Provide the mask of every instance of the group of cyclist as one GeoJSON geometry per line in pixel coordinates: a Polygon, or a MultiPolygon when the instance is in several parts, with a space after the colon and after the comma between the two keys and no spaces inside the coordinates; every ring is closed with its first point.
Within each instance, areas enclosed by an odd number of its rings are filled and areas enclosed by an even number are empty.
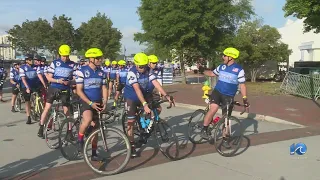
{"type": "MultiPolygon", "coordinates": [[[[53,61],[50,65],[46,65],[46,58],[26,56],[24,65],[15,64],[10,73],[10,81],[12,85],[12,107],[16,96],[20,89],[26,102],[27,125],[31,123],[30,112],[30,94],[42,90],[47,96],[45,99],[45,106],[41,116],[38,136],[43,138],[44,124],[54,100],[61,100],[64,112],[69,117],[70,92],[75,85],[75,92],[81,101],[82,120],[78,135],[78,150],[82,151],[84,140],[84,134],[88,127],[98,125],[94,121],[98,111],[102,111],[106,109],[108,99],[110,99],[115,86],[115,92],[113,107],[115,107],[118,99],[122,91],[125,102],[125,107],[127,114],[127,132],[128,138],[131,144],[132,156],[137,156],[133,133],[133,129],[136,119],[137,107],[143,107],[146,113],[151,113],[149,106],[149,102],[160,99],[160,97],[166,98],[169,102],[173,101],[163,88],[157,79],[161,77],[161,70],[157,69],[158,60],[157,56],[153,55],[148,56],[143,53],[137,53],[134,57],[134,65],[128,64],[124,60],[112,61],[106,60],[103,65],[104,54],[99,48],[91,48],[85,52],[85,58],[88,60],[83,59],[77,64],[69,59],[71,48],[67,45],[61,45],[59,49],[60,58],[53,61]],[[35,60],[36,64],[32,64],[32,60],[35,60]]],[[[246,95],[244,72],[240,65],[234,62],[239,55],[239,51],[234,48],[227,48],[224,52],[223,58],[224,62],[213,71],[205,71],[206,76],[218,76],[218,82],[211,95],[211,101],[210,110],[205,117],[202,135],[204,138],[208,138],[207,126],[218,109],[220,104],[224,104],[233,99],[236,93],[238,85],[240,84],[240,89],[243,96],[244,103],[249,106],[246,95]]],[[[92,160],[98,160],[96,152],[97,147],[96,138],[92,143],[92,160]]],[[[159,113],[162,107],[158,107],[159,113]]],[[[14,106],[12,110],[14,113],[14,106]]]]}

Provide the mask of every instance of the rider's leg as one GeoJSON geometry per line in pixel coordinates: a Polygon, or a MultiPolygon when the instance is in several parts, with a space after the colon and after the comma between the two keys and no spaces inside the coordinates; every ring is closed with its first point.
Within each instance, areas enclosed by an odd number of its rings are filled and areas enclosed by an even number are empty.
{"type": "Polygon", "coordinates": [[[134,134],[133,130],[135,122],[136,112],[137,107],[135,103],[131,100],[127,99],[125,105],[126,111],[127,109],[127,135],[131,145],[132,155],[133,157],[137,156],[137,154],[135,148],[134,138],[134,134]]]}
{"type": "Polygon", "coordinates": [[[12,110],[10,111],[15,112],[16,112],[14,106],[15,100],[16,102],[17,95],[19,92],[18,88],[14,87],[12,87],[12,101],[11,99],[12,110]]]}
{"type": "Polygon", "coordinates": [[[113,106],[115,107],[117,104],[118,99],[120,95],[120,91],[117,90],[116,93],[114,100],[113,106]]]}
{"type": "Polygon", "coordinates": [[[31,111],[30,113],[31,109],[31,105],[30,101],[31,97],[31,92],[29,93],[27,93],[25,87],[23,90],[22,88],[23,95],[25,100],[26,114],[28,118],[27,123],[27,124],[31,124],[31,119],[30,115],[31,111]]]}
{"type": "Polygon", "coordinates": [[[83,114],[82,123],[80,125],[78,137],[78,151],[82,153],[84,141],[84,135],[86,130],[91,123],[91,122],[93,118],[93,114],[91,108],[88,104],[84,103],[82,103],[83,114]]]}
{"type": "Polygon", "coordinates": [[[113,90],[113,81],[110,81],[109,84],[108,98],[109,100],[111,98],[111,94],[113,90]]]}

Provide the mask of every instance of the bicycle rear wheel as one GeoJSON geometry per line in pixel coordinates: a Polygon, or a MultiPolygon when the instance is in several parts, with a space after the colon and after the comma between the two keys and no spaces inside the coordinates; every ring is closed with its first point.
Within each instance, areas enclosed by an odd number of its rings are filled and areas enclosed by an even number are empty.
{"type": "Polygon", "coordinates": [[[171,160],[176,160],[179,156],[179,144],[178,139],[173,129],[174,128],[171,128],[167,122],[163,120],[160,120],[154,124],[154,135],[160,149],[164,156],[171,160]]]}
{"type": "Polygon", "coordinates": [[[194,144],[200,144],[207,141],[201,137],[201,132],[205,115],[206,115],[206,111],[202,109],[197,109],[191,116],[189,120],[188,127],[188,137],[190,141],[194,144]]]}
{"type": "Polygon", "coordinates": [[[66,119],[66,116],[61,112],[52,112],[45,125],[44,131],[44,135],[46,142],[47,146],[51,149],[57,149],[59,146],[59,142],[60,124],[62,122],[66,119]]]}
{"type": "Polygon", "coordinates": [[[96,173],[102,175],[112,175],[120,173],[126,166],[129,162],[131,155],[131,146],[129,141],[125,134],[120,130],[116,128],[112,127],[102,127],[97,129],[92,133],[90,135],[87,139],[84,146],[84,159],[88,166],[96,173]],[[91,154],[90,150],[93,149],[89,146],[96,135],[98,140],[96,152],[100,160],[98,161],[91,161],[91,154]],[[102,134],[103,132],[105,137],[107,148],[107,153],[103,142],[102,134]],[[99,142],[100,139],[102,142],[99,142]]]}
{"type": "Polygon", "coordinates": [[[80,123],[78,120],[75,120],[71,118],[68,118],[64,120],[61,125],[59,135],[59,147],[60,151],[64,158],[71,161],[73,160],[77,160],[81,159],[78,152],[77,145],[78,135],[80,123]],[[71,124],[71,130],[68,131],[69,127],[68,124],[71,124]]]}
{"type": "Polygon", "coordinates": [[[22,96],[20,92],[19,92],[17,96],[16,97],[16,101],[14,103],[14,107],[15,111],[21,112],[22,108],[22,96]]]}
{"type": "Polygon", "coordinates": [[[225,157],[230,157],[234,155],[237,152],[241,145],[241,143],[243,139],[243,129],[240,120],[233,116],[229,117],[230,122],[228,122],[229,132],[231,133],[227,133],[230,135],[224,136],[224,135],[226,131],[225,116],[217,123],[216,128],[214,134],[214,144],[216,149],[219,154],[225,157]],[[230,130],[231,127],[231,132],[230,130]]]}

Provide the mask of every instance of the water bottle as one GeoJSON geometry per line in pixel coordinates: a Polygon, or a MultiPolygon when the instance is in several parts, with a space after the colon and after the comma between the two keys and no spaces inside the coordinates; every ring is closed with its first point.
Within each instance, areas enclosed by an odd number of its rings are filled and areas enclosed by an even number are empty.
{"type": "Polygon", "coordinates": [[[144,117],[140,117],[140,123],[142,128],[145,129],[147,126],[145,120],[145,118],[144,117]]]}
{"type": "Polygon", "coordinates": [[[214,124],[216,124],[220,119],[220,117],[218,115],[217,117],[213,119],[211,123],[214,124]]]}

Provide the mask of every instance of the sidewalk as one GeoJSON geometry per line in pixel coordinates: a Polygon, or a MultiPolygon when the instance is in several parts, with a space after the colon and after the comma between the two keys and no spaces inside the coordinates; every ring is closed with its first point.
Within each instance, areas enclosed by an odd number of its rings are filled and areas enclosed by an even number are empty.
{"type": "MultiPolygon", "coordinates": [[[[307,126],[320,126],[320,104],[315,103],[311,100],[292,96],[286,95],[280,96],[260,95],[254,94],[252,95],[248,94],[248,99],[251,105],[250,108],[250,113],[252,113],[271,116],[307,126]]],[[[183,84],[176,84],[169,86],[165,86],[165,90],[169,93],[174,96],[177,102],[187,104],[205,106],[204,100],[201,98],[203,94],[202,88],[202,84],[193,85],[183,84]]],[[[235,99],[241,102],[242,100],[240,95],[237,95],[235,99]]]]}
{"type": "MultiPolygon", "coordinates": [[[[13,114],[9,111],[10,103],[0,104],[0,112],[4,118],[0,125],[1,139],[1,147],[0,152],[1,156],[0,167],[0,179],[9,176],[9,179],[37,179],[41,180],[46,179],[70,179],[85,180],[99,177],[90,170],[83,160],[70,162],[63,158],[59,150],[50,150],[46,145],[45,141],[37,137],[37,131],[38,127],[37,123],[30,125],[25,125],[25,114],[17,113],[13,114]]],[[[243,144],[246,148],[239,153],[250,155],[246,150],[252,146],[278,141],[314,135],[319,130],[300,128],[295,126],[258,121],[251,119],[243,120],[243,125],[246,130],[246,139],[243,144]]],[[[209,144],[194,145],[188,142],[188,133],[187,121],[194,110],[190,109],[177,107],[167,110],[164,105],[164,110],[160,117],[167,120],[170,125],[175,128],[175,132],[179,139],[180,150],[179,157],[182,159],[213,153],[215,152],[214,147],[209,144]]],[[[160,153],[154,147],[152,140],[146,147],[139,158],[132,159],[125,170],[129,171],[118,176],[124,176],[132,171],[148,167],[165,163],[172,164],[160,153]]],[[[182,162],[190,162],[190,160],[182,160],[182,162]]],[[[121,129],[120,125],[115,124],[115,126],[121,129]]],[[[202,171],[198,167],[196,171],[202,171]]],[[[194,167],[191,162],[190,166],[194,167]]],[[[285,149],[286,153],[289,150],[285,149]]],[[[179,161],[172,163],[179,163],[179,161]]]]}
{"type": "Polygon", "coordinates": [[[238,156],[230,158],[223,157],[216,153],[186,159],[137,170],[124,173],[115,176],[98,178],[95,180],[105,180],[109,179],[116,180],[124,180],[128,179],[135,180],[147,179],[152,178],[153,180],[174,179],[188,180],[203,179],[210,179],[229,180],[233,179],[242,180],[319,180],[320,172],[318,169],[320,158],[317,150],[320,149],[319,140],[320,136],[314,136],[305,138],[291,140],[261,145],[249,148],[246,152],[238,156]],[[297,155],[289,155],[289,146],[293,143],[297,143],[298,142],[302,142],[306,144],[308,148],[307,153],[301,156],[297,155]]]}

